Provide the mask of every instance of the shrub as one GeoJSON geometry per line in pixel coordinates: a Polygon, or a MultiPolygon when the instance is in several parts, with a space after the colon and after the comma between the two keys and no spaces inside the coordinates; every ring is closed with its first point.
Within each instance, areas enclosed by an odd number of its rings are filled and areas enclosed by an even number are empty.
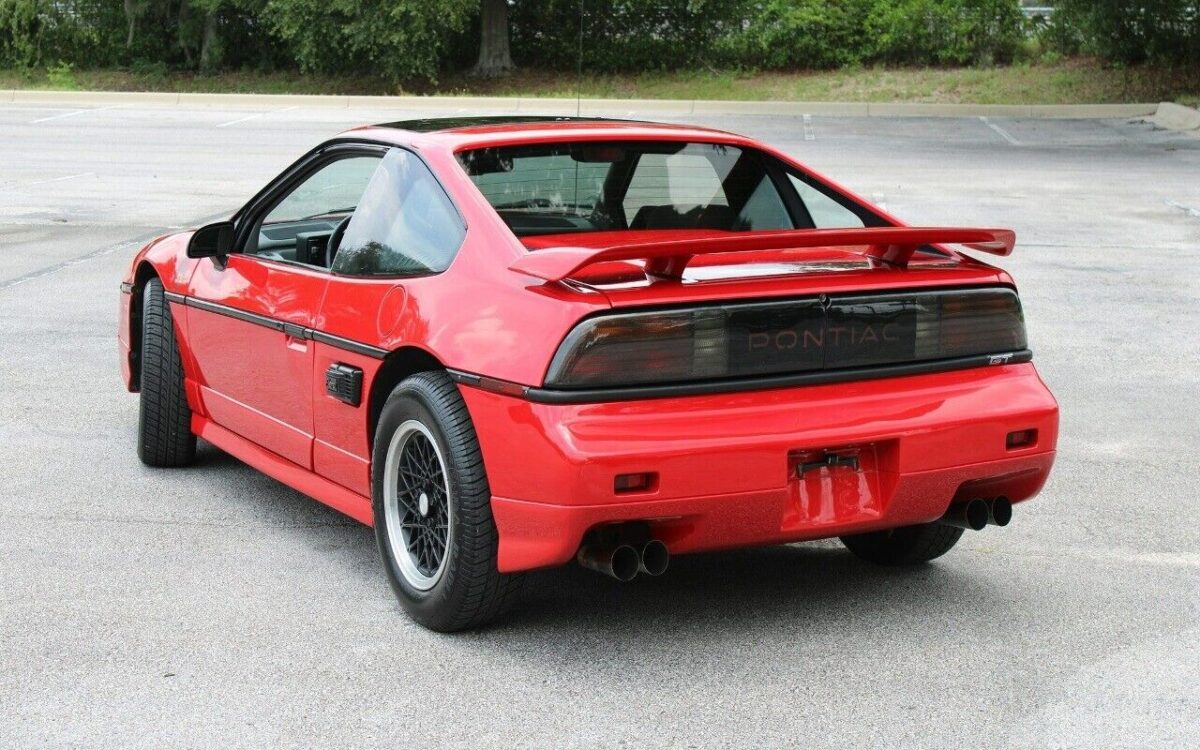
{"type": "Polygon", "coordinates": [[[1097,54],[1109,60],[1128,63],[1148,61],[1180,63],[1200,63],[1200,6],[1193,0],[1058,0],[1051,24],[1055,41],[1063,52],[1070,53],[1079,49],[1097,54]]]}
{"type": "Polygon", "coordinates": [[[990,64],[1011,62],[1024,38],[1024,19],[1016,0],[887,0],[875,3],[866,21],[867,33],[871,40],[871,57],[877,61],[891,63],[946,64],[990,64]]]}
{"type": "Polygon", "coordinates": [[[731,35],[723,42],[724,60],[751,67],[782,68],[825,68],[861,63],[871,56],[867,42],[865,20],[873,4],[873,0],[766,0],[746,21],[741,31],[731,35]]]}
{"type": "Polygon", "coordinates": [[[68,63],[60,62],[47,67],[47,78],[50,88],[68,90],[74,90],[79,88],[73,73],[73,66],[68,63]]]}

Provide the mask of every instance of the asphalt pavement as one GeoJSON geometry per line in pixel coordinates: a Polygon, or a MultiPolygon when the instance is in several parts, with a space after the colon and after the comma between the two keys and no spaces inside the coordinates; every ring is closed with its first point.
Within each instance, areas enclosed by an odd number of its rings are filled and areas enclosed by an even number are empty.
{"type": "Polygon", "coordinates": [[[430,113],[297,107],[89,107],[0,103],[0,748],[719,747],[1200,747],[1200,480],[1200,140],[1134,120],[941,119],[692,115],[689,120],[765,138],[915,224],[1007,226],[1018,230],[1018,252],[1004,262],[1021,286],[1035,362],[1062,404],[1058,466],[1040,498],[1018,507],[1012,526],[969,535],[946,557],[919,570],[883,570],[858,561],[832,542],[679,557],[666,576],[623,585],[573,567],[530,574],[522,604],[508,621],[481,632],[446,637],[422,630],[402,615],[385,581],[370,531],[205,445],[195,467],[172,471],[143,468],[135,453],[136,397],[124,392],[117,371],[115,322],[120,274],[141,241],[233,210],[310,146],[348,126],[430,113]]]}

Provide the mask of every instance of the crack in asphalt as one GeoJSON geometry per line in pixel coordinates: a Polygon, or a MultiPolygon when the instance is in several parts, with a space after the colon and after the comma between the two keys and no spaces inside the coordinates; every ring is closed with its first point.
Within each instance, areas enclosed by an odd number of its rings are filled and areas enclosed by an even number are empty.
{"type": "Polygon", "coordinates": [[[56,273],[61,270],[105,256],[122,249],[137,247],[162,233],[161,229],[150,234],[102,247],[79,256],[5,280],[0,281],[0,291],[56,273]]]}
{"type": "MultiPolygon", "coordinates": [[[[134,247],[138,248],[153,239],[166,233],[173,231],[178,227],[158,227],[152,231],[132,238],[98,248],[83,254],[0,282],[0,291],[56,273],[64,269],[109,255],[119,250],[134,247]]],[[[214,220],[228,217],[232,212],[223,211],[217,214],[206,216],[187,223],[182,226],[201,226],[214,220]]]]}
{"type": "Polygon", "coordinates": [[[295,523],[228,522],[224,521],[175,520],[123,517],[58,515],[54,514],[42,515],[0,514],[0,519],[7,521],[56,522],[98,524],[141,525],[171,527],[190,527],[256,529],[301,529],[366,527],[354,520],[323,522],[295,523]]]}
{"type": "Polygon", "coordinates": [[[1131,552],[1117,549],[1111,550],[1095,550],[1072,548],[1057,548],[1049,550],[1006,550],[982,547],[963,549],[963,551],[986,555],[1001,555],[1028,558],[1049,558],[1058,559],[1065,558],[1082,559],[1097,562],[1123,565],[1134,564],[1150,566],[1182,568],[1200,568],[1200,554],[1167,552],[1131,552]]]}

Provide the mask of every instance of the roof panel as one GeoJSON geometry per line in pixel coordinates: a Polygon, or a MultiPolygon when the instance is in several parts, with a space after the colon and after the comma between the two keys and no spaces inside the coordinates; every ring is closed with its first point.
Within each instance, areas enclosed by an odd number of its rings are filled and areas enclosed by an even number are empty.
{"type": "Polygon", "coordinates": [[[476,128],[486,128],[513,125],[583,122],[592,123],[626,123],[638,121],[589,117],[517,116],[469,116],[461,117],[427,118],[407,120],[379,124],[374,127],[389,128],[424,133],[470,130],[476,128]]]}

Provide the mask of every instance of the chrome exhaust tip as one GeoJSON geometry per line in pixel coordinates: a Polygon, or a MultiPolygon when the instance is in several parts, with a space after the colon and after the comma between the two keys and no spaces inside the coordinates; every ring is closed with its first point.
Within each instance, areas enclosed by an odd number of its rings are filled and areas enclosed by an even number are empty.
{"type": "Polygon", "coordinates": [[[1011,522],[1013,514],[1013,508],[1011,503],[1008,498],[1001,496],[988,501],[988,507],[989,513],[988,520],[988,524],[1000,527],[1006,526],[1011,522]]]}
{"type": "Polygon", "coordinates": [[[991,517],[991,510],[988,502],[978,498],[969,501],[952,505],[944,516],[939,519],[939,523],[969,530],[979,531],[987,526],[991,517]]]}
{"type": "Polygon", "coordinates": [[[640,555],[639,571],[650,576],[659,576],[665,573],[669,565],[670,553],[665,543],[656,539],[648,542],[642,547],[640,555]]]}
{"type": "Polygon", "coordinates": [[[635,548],[626,544],[622,544],[612,547],[597,547],[587,546],[581,547],[577,555],[577,561],[581,566],[609,576],[623,582],[629,582],[635,578],[641,566],[641,557],[635,548]]]}

